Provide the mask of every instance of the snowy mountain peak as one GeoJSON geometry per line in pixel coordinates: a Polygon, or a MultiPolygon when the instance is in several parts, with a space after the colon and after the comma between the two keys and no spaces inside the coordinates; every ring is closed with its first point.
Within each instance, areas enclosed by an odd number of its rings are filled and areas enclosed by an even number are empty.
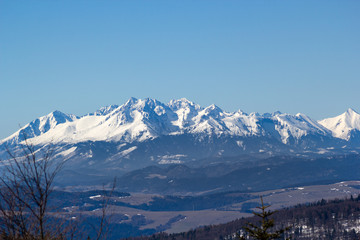
{"type": "Polygon", "coordinates": [[[131,106],[135,105],[138,101],[138,99],[133,97],[132,97],[126,101],[122,106],[126,107],[127,106],[131,106]]]}
{"type": "Polygon", "coordinates": [[[346,114],[351,116],[355,115],[359,115],[359,113],[358,113],[354,110],[351,108],[350,108],[343,114],[346,114]]]}
{"type": "Polygon", "coordinates": [[[139,100],[140,102],[144,102],[144,104],[149,105],[153,105],[151,106],[156,105],[162,105],[162,103],[155,99],[150,98],[146,98],[143,100],[139,100]]]}
{"type": "Polygon", "coordinates": [[[245,112],[239,109],[240,110],[235,111],[234,114],[238,115],[242,115],[247,116],[249,115],[245,112]]]}
{"type": "MultiPolygon", "coordinates": [[[[251,117],[262,117],[260,116],[262,115],[257,112],[252,112],[248,115],[251,117]]],[[[270,114],[269,114],[270,116],[272,115],[270,114]]]]}
{"type": "Polygon", "coordinates": [[[339,138],[346,140],[349,140],[353,131],[360,131],[360,114],[353,110],[354,109],[349,108],[347,111],[337,117],[329,118],[319,121],[320,124],[331,131],[333,136],[339,138]]]}
{"type": "Polygon", "coordinates": [[[170,100],[169,104],[167,105],[172,106],[179,106],[177,107],[181,106],[185,107],[186,106],[193,106],[196,104],[192,102],[185,98],[180,98],[182,99],[176,99],[170,100]]]}
{"type": "Polygon", "coordinates": [[[180,98],[182,99],[175,100],[171,100],[168,105],[173,111],[176,111],[180,109],[192,109],[196,111],[200,110],[201,108],[200,106],[192,102],[185,98],[180,98]]]}
{"type": "Polygon", "coordinates": [[[171,105],[175,103],[183,103],[189,105],[194,105],[194,103],[186,98],[181,98],[179,99],[174,99],[170,100],[169,105],[171,105]]]}
{"type": "Polygon", "coordinates": [[[108,114],[110,113],[119,107],[118,105],[108,105],[110,106],[103,107],[98,110],[95,113],[91,114],[88,115],[99,115],[103,116],[108,114]]]}
{"type": "Polygon", "coordinates": [[[55,110],[47,115],[35,120],[29,124],[27,125],[36,131],[34,133],[36,136],[42,133],[44,133],[56,127],[57,125],[62,124],[67,122],[71,122],[77,119],[78,118],[74,115],[69,115],[61,112],[57,110],[55,110]],[[37,131],[38,128],[41,132],[37,133],[36,129],[37,131]]]}
{"type": "Polygon", "coordinates": [[[151,111],[157,107],[157,106],[161,106],[165,105],[155,99],[147,98],[143,100],[141,99],[134,101],[133,101],[131,105],[138,110],[147,111],[151,111]]]}
{"type": "Polygon", "coordinates": [[[61,111],[56,110],[46,115],[34,120],[20,129],[16,132],[7,138],[3,139],[3,143],[12,144],[23,141],[24,136],[27,138],[33,138],[41,135],[53,129],[57,126],[68,122],[72,122],[78,119],[75,115],[62,113],[61,111]]]}
{"type": "Polygon", "coordinates": [[[282,115],[283,113],[279,111],[276,111],[272,113],[273,116],[282,115]]]}
{"type": "Polygon", "coordinates": [[[147,112],[145,113],[153,112],[156,107],[165,105],[154,99],[148,98],[141,100],[143,99],[130,98],[127,102],[119,107],[116,112],[121,112],[126,114],[130,114],[130,113],[135,111],[140,112],[147,112]]]}
{"type": "Polygon", "coordinates": [[[211,105],[207,107],[203,110],[206,116],[207,115],[217,116],[222,113],[223,113],[223,110],[219,107],[214,104],[211,105]]]}

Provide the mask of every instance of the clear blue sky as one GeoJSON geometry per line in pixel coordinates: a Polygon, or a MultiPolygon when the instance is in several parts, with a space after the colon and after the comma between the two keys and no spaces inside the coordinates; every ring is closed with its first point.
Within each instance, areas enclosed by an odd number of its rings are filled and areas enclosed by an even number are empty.
{"type": "Polygon", "coordinates": [[[228,111],[242,110],[246,112],[272,112],[277,110],[293,114],[301,111],[316,120],[337,115],[350,107],[360,111],[360,0],[336,1],[278,1],[274,0],[254,1],[223,0],[183,1],[126,1],[98,0],[24,1],[0,0],[0,139],[16,131],[18,127],[55,110],[80,115],[96,111],[99,107],[114,104],[122,104],[130,97],[143,98],[148,97],[155,98],[163,102],[184,97],[205,107],[213,103],[228,111]]]}

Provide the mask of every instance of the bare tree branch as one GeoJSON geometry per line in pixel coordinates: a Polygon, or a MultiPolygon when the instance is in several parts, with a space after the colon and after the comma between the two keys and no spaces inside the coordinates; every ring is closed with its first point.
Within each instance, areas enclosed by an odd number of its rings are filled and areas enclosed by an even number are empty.
{"type": "Polygon", "coordinates": [[[7,146],[6,150],[9,156],[8,161],[2,161],[3,166],[2,173],[0,177],[0,234],[3,239],[37,239],[41,240],[50,239],[61,239],[59,235],[55,235],[56,227],[51,227],[49,219],[52,217],[48,214],[49,202],[49,197],[53,190],[53,185],[55,177],[63,167],[64,162],[55,162],[53,159],[53,147],[50,145],[41,149],[36,149],[23,134],[24,142],[20,145],[17,153],[11,150],[7,146]]]}

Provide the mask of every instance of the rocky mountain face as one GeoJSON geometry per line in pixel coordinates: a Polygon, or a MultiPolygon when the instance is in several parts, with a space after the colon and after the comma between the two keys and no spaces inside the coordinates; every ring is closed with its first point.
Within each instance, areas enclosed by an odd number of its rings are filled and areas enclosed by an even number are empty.
{"type": "Polygon", "coordinates": [[[181,163],[190,164],[218,162],[227,157],[238,156],[237,160],[249,161],[249,154],[252,160],[279,155],[304,156],[323,155],[334,155],[344,153],[357,153],[360,149],[360,114],[350,109],[338,117],[326,119],[318,122],[303,114],[293,115],[277,112],[271,114],[245,113],[240,110],[235,112],[227,112],[214,105],[204,108],[186,99],[173,100],[166,104],[153,99],[139,99],[131,98],[122,106],[114,105],[102,108],[95,112],[80,117],[56,111],[35,120],[28,124],[12,135],[2,140],[0,147],[0,157],[6,160],[5,146],[15,150],[23,141],[24,136],[34,145],[40,147],[51,143],[55,148],[55,157],[67,161],[67,170],[69,174],[76,169],[76,174],[97,174],[108,171],[114,173],[120,174],[151,165],[166,164],[177,164],[181,163]]]}

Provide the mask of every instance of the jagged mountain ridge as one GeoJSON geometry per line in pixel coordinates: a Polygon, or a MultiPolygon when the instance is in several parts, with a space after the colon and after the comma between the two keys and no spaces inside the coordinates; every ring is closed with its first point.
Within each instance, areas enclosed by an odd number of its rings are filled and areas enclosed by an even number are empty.
{"type": "MultiPolygon", "coordinates": [[[[69,115],[56,111],[33,121],[3,141],[7,142],[18,143],[19,136],[24,132],[36,144],[43,144],[51,141],[57,143],[75,143],[89,141],[139,142],[166,135],[174,135],[185,134],[242,136],[240,137],[255,136],[273,136],[285,144],[289,143],[291,139],[297,140],[308,135],[331,136],[331,129],[326,128],[323,121],[319,123],[302,114],[293,115],[280,113],[266,114],[261,115],[257,113],[247,114],[241,111],[233,112],[226,112],[215,105],[203,108],[196,104],[185,99],[173,100],[167,105],[153,99],[140,100],[132,98],[121,106],[113,105],[100,109],[94,113],[79,117],[69,115]]],[[[358,126],[360,130],[360,120],[358,126]]]]}
{"type": "MultiPolygon", "coordinates": [[[[122,105],[112,105],[80,117],[56,111],[33,121],[2,141],[0,148],[0,158],[5,159],[4,146],[16,147],[20,144],[24,133],[31,143],[37,146],[42,146],[50,143],[56,146],[56,157],[63,160],[67,158],[69,169],[78,171],[75,175],[79,175],[79,170],[86,174],[92,171],[96,174],[107,171],[125,172],[156,164],[203,163],[216,162],[225,157],[244,156],[236,159],[249,159],[249,154],[253,161],[260,155],[270,156],[279,155],[308,156],[312,154],[322,154],[357,153],[359,149],[360,138],[350,130],[352,138],[344,138],[334,134],[334,128],[328,125],[326,120],[318,122],[301,113],[293,115],[277,112],[271,114],[245,113],[241,110],[234,112],[227,112],[214,105],[204,108],[186,99],[172,100],[167,105],[154,99],[140,99],[132,98],[122,105]]],[[[355,132],[360,128],[357,121],[349,120],[355,132]]],[[[355,112],[351,116],[359,115],[355,112]]]]}

